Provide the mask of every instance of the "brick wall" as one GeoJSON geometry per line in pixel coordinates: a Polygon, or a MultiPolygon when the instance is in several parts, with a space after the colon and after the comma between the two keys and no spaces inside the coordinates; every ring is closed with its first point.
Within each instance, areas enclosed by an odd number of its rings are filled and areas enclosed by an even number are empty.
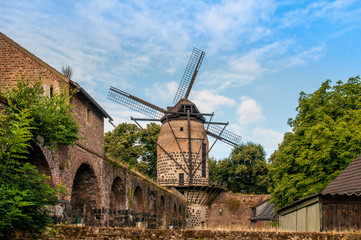
{"type": "Polygon", "coordinates": [[[251,227],[251,223],[250,219],[252,215],[251,207],[256,205],[269,197],[269,195],[250,195],[228,192],[223,192],[214,200],[209,210],[209,227],[220,227],[234,229],[242,229],[251,227]],[[220,208],[222,208],[222,214],[220,214],[220,208]],[[237,203],[239,205],[237,208],[237,203]]]}
{"type": "Polygon", "coordinates": [[[80,125],[80,136],[84,139],[80,139],[77,143],[83,147],[99,155],[99,156],[103,156],[104,152],[104,120],[102,116],[97,109],[92,106],[92,105],[85,101],[84,97],[81,96],[81,93],[77,93],[72,99],[71,103],[74,107],[73,108],[73,112],[77,121],[80,125]]]}
{"type": "Polygon", "coordinates": [[[56,90],[61,86],[66,86],[67,82],[66,78],[59,73],[55,73],[50,69],[45,66],[51,67],[44,62],[40,60],[36,61],[32,58],[33,54],[24,49],[1,33],[0,34],[0,82],[3,84],[14,84],[19,77],[24,77],[26,79],[39,79],[40,76],[44,83],[53,85],[56,90]]]}

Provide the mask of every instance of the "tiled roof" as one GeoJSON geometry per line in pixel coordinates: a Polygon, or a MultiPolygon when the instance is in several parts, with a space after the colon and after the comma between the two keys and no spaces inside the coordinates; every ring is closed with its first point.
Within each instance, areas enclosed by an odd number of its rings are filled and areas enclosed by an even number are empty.
{"type": "Polygon", "coordinates": [[[341,172],[333,182],[330,183],[322,193],[323,194],[360,194],[361,192],[361,155],[359,155],[359,156],[355,158],[353,162],[342,172],[341,172]]]}

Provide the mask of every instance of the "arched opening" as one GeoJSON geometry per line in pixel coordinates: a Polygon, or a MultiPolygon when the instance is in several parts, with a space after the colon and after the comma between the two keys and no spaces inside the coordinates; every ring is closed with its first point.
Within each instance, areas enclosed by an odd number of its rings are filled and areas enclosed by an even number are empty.
{"type": "Polygon", "coordinates": [[[123,223],[123,219],[119,217],[119,215],[124,213],[120,210],[125,210],[126,208],[126,197],[124,184],[120,177],[116,177],[113,182],[111,189],[109,200],[109,213],[110,217],[109,222],[109,226],[113,227],[118,226],[119,226],[123,223]]]}
{"type": "MultiPolygon", "coordinates": [[[[79,223],[86,225],[97,225],[96,214],[98,193],[97,180],[94,172],[90,165],[86,164],[82,164],[78,169],[74,178],[71,197],[72,215],[74,222],[79,223]]],[[[97,218],[101,218],[98,215],[97,218]]]]}
{"type": "Polygon", "coordinates": [[[111,211],[112,214],[116,214],[116,211],[121,210],[125,210],[126,208],[126,196],[125,191],[124,184],[120,178],[121,177],[116,177],[113,182],[112,186],[111,187],[109,207],[111,211]]]}
{"type": "Polygon", "coordinates": [[[142,213],[144,212],[143,195],[141,188],[138,185],[134,191],[133,202],[133,204],[132,209],[134,213],[142,213]]]}
{"type": "Polygon", "coordinates": [[[47,182],[49,185],[54,187],[54,184],[52,180],[52,177],[50,168],[45,156],[44,156],[43,152],[39,146],[34,142],[32,140],[31,145],[31,146],[29,149],[29,154],[27,158],[27,161],[32,164],[36,166],[40,174],[45,174],[43,175],[49,176],[49,178],[47,182]]]}
{"type": "Polygon", "coordinates": [[[149,195],[149,212],[151,215],[155,215],[156,213],[156,199],[155,195],[153,191],[151,191],[149,195]]]}
{"type": "Polygon", "coordinates": [[[164,196],[161,196],[160,199],[159,212],[160,216],[163,216],[165,209],[165,200],[164,196]]]}

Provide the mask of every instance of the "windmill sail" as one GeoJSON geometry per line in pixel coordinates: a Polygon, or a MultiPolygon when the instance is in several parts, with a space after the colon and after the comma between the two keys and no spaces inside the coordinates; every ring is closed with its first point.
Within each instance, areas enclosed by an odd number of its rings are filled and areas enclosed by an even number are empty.
{"type": "Polygon", "coordinates": [[[110,89],[107,98],[113,101],[123,105],[129,108],[139,112],[145,115],[155,119],[159,119],[164,116],[163,115],[167,111],[163,109],[145,101],[140,99],[125,92],[114,87],[110,87],[110,89]]]}
{"type": "Polygon", "coordinates": [[[196,48],[194,48],[183,76],[173,101],[174,104],[178,103],[180,99],[188,98],[191,89],[200,67],[205,54],[205,52],[200,50],[196,48]]]}
{"type": "Polygon", "coordinates": [[[239,146],[241,143],[241,137],[238,135],[226,130],[222,131],[223,129],[223,128],[217,125],[210,125],[207,131],[207,134],[228,144],[232,146],[239,146]]]}

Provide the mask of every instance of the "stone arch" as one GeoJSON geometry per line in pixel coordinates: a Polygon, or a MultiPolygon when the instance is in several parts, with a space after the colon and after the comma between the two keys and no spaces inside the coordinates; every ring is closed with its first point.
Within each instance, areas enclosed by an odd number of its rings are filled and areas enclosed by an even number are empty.
{"type": "Polygon", "coordinates": [[[109,200],[109,208],[111,212],[111,213],[115,214],[117,210],[125,210],[126,208],[126,195],[124,183],[121,179],[120,177],[116,177],[113,182],[111,188],[109,200]]]}
{"type": "Polygon", "coordinates": [[[137,186],[134,191],[133,200],[132,208],[133,212],[138,213],[143,213],[144,211],[143,194],[142,189],[138,186],[137,186]]]}
{"type": "Polygon", "coordinates": [[[159,211],[159,215],[162,216],[164,215],[165,209],[165,199],[163,195],[160,197],[159,211]]]}
{"type": "Polygon", "coordinates": [[[28,162],[36,166],[40,174],[43,174],[50,177],[50,179],[46,182],[50,185],[54,187],[53,177],[52,174],[48,160],[45,155],[43,151],[39,146],[39,145],[32,141],[31,143],[31,147],[29,149],[28,162]]]}
{"type": "Polygon", "coordinates": [[[98,187],[97,178],[92,167],[88,163],[83,163],[77,170],[73,181],[71,197],[72,217],[75,222],[80,222],[87,225],[97,225],[96,217],[97,207],[99,203],[99,192],[98,187]]]}
{"type": "Polygon", "coordinates": [[[156,213],[156,197],[153,191],[151,191],[149,195],[149,212],[151,215],[155,215],[156,213]]]}

